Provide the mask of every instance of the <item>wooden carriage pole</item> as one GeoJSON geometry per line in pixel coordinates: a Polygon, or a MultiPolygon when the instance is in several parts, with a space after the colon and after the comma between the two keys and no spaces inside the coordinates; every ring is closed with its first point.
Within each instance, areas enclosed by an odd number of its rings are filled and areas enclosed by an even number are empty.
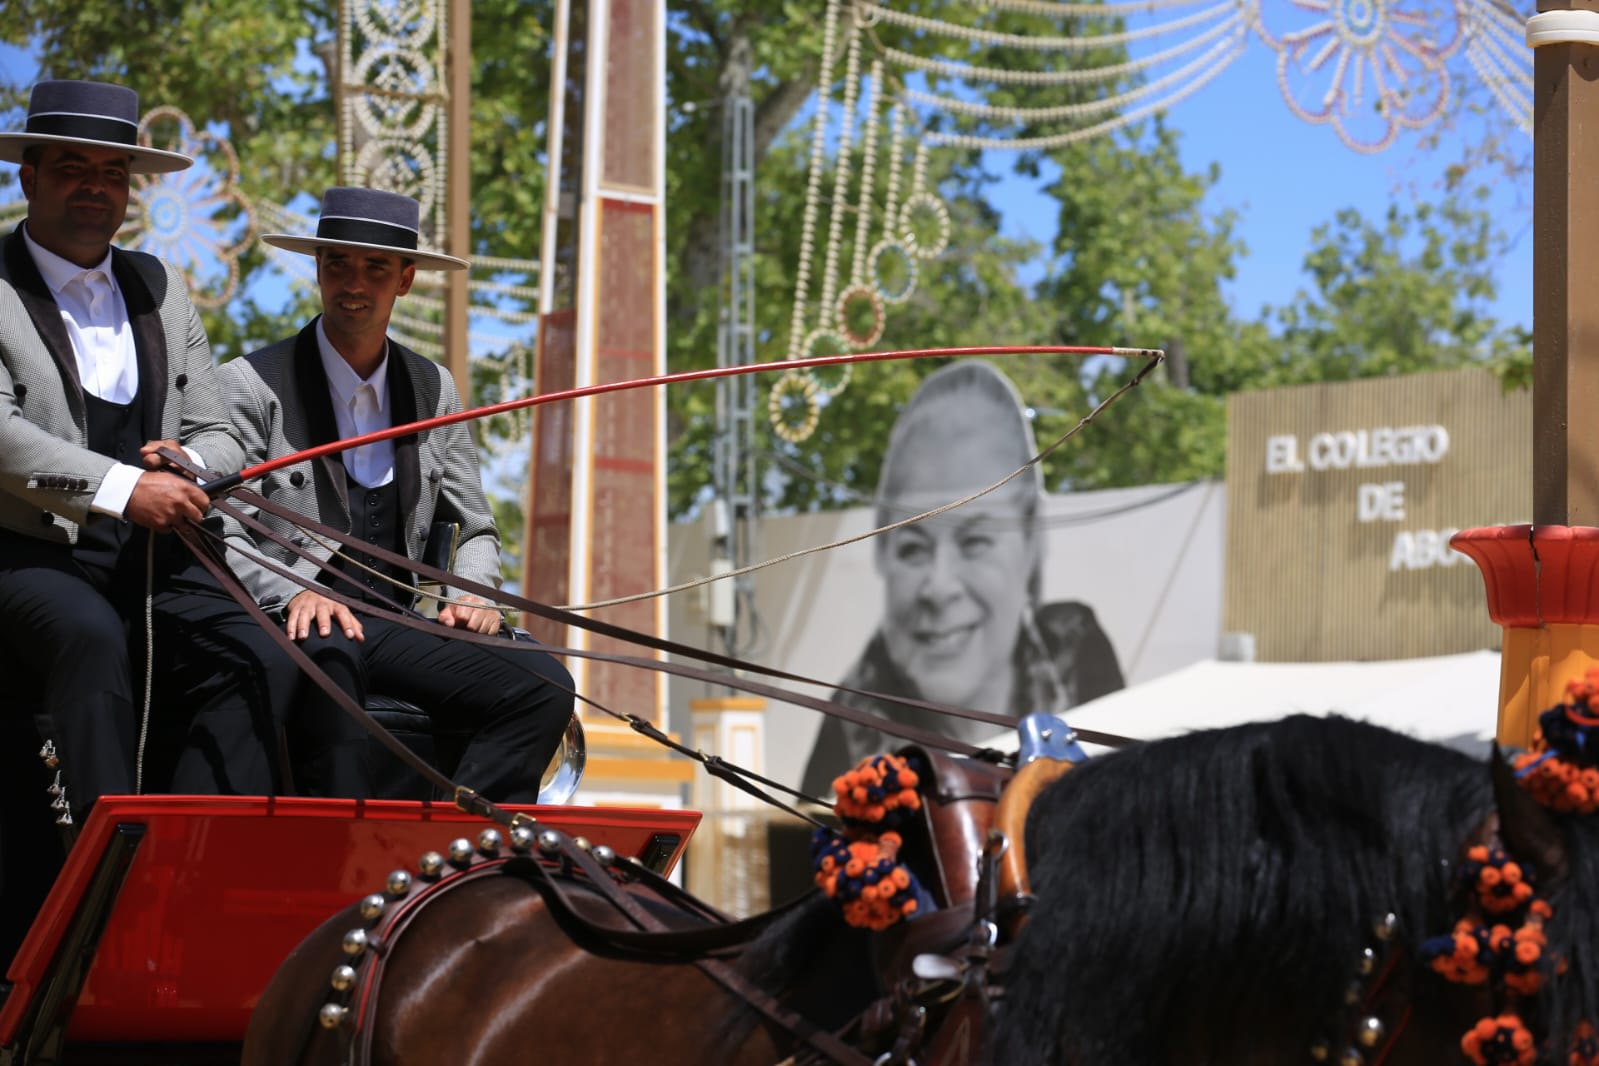
{"type": "Polygon", "coordinates": [[[1533,524],[1461,531],[1451,543],[1475,560],[1484,576],[1490,615],[1503,629],[1498,741],[1524,747],[1532,737],[1538,714],[1563,698],[1565,685],[1599,663],[1599,496],[1599,293],[1599,142],[1599,0],[1541,0],[1525,31],[1528,45],[1534,48],[1534,245],[1533,524]]]}

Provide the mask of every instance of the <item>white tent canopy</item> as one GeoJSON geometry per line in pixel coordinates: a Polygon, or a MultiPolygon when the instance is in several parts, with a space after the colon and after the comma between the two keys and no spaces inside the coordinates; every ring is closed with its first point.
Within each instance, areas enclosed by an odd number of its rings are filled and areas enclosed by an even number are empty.
{"type": "MultiPolygon", "coordinates": [[[[1497,652],[1480,651],[1449,656],[1372,662],[1299,663],[1246,663],[1205,660],[1080,705],[1065,715],[1070,726],[1140,739],[1156,739],[1198,729],[1268,720],[1296,713],[1323,714],[1334,713],[1379,724],[1422,739],[1448,744],[1476,754],[1484,752],[1495,735],[1501,658],[1497,652]]],[[[994,747],[1013,750],[1017,740],[1013,731],[995,740],[994,747]]]]}

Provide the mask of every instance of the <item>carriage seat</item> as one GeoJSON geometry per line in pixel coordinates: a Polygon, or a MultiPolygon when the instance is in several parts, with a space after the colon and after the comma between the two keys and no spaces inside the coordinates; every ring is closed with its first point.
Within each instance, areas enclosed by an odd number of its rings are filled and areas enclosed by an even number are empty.
{"type": "MultiPolygon", "coordinates": [[[[436,727],[432,718],[418,706],[395,697],[374,694],[368,698],[365,708],[373,718],[423,760],[447,776],[451,777],[470,736],[465,730],[436,727]]],[[[373,775],[373,798],[417,800],[433,798],[433,787],[416,772],[398,759],[373,736],[367,740],[373,775]]]]}

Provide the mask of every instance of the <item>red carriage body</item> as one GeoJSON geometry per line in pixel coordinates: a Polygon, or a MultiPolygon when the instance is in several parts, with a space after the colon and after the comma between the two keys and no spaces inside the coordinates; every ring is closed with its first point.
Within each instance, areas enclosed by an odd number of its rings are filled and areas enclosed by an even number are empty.
{"type": "MultiPolygon", "coordinates": [[[[390,870],[414,868],[420,854],[445,850],[452,838],[475,837],[488,823],[443,804],[294,798],[147,796],[100,799],[6,976],[11,986],[0,1006],[0,1063],[147,1062],[152,1051],[164,1061],[234,1062],[252,1009],[270,977],[293,947],[330,915],[382,887],[390,870]]],[[[682,810],[541,806],[508,808],[528,811],[545,825],[610,847],[663,873],[675,866],[701,814],[682,810]]]]}

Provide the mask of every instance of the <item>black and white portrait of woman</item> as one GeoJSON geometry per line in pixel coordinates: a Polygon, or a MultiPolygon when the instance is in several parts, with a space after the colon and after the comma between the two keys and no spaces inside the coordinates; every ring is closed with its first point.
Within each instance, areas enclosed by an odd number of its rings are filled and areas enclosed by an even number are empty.
{"type": "MultiPolygon", "coordinates": [[[[1043,542],[1039,522],[1043,498],[1040,471],[1036,465],[1001,488],[967,504],[874,539],[875,568],[882,582],[883,607],[879,626],[839,684],[852,688],[1019,717],[1035,711],[1060,712],[1125,685],[1116,654],[1089,607],[1076,601],[1041,603],[1043,542]]],[[[876,492],[876,524],[880,526],[946,504],[1000,480],[1036,454],[1033,433],[1018,394],[1008,378],[986,362],[962,360],[928,375],[901,413],[892,429],[876,492]]],[[[827,717],[804,772],[803,788],[812,795],[830,797],[832,779],[864,756],[897,748],[902,742],[877,730],[827,717]]],[[[970,742],[983,742],[995,735],[993,727],[841,691],[832,697],[841,703],[970,742]]]]}

